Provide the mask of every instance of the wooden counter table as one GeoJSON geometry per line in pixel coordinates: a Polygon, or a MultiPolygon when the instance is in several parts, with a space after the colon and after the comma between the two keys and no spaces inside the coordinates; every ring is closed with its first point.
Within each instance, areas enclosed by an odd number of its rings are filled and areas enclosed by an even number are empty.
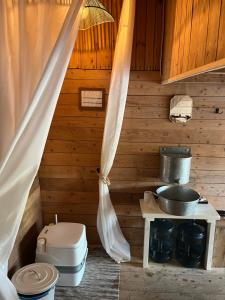
{"type": "Polygon", "coordinates": [[[144,199],[140,199],[140,204],[141,208],[142,216],[145,220],[144,235],[143,258],[143,268],[149,267],[149,251],[150,229],[150,223],[156,219],[184,219],[205,220],[207,223],[207,236],[206,245],[205,260],[204,265],[206,270],[210,270],[212,266],[212,260],[214,243],[215,231],[216,220],[220,220],[220,216],[212,205],[210,204],[199,205],[194,214],[187,216],[181,216],[171,215],[164,212],[160,209],[151,191],[146,191],[144,194],[144,199]]]}

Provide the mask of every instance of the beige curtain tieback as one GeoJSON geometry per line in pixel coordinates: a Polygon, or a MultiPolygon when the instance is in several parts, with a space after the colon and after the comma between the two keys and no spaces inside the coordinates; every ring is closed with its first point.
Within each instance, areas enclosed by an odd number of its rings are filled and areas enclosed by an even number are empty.
{"type": "Polygon", "coordinates": [[[103,183],[109,186],[111,184],[110,180],[108,176],[104,176],[101,174],[99,174],[99,178],[101,179],[103,183]]]}
{"type": "Polygon", "coordinates": [[[96,170],[100,180],[105,184],[109,186],[111,183],[111,182],[108,176],[104,176],[101,172],[100,174],[100,170],[98,167],[97,170],[96,170]]]}

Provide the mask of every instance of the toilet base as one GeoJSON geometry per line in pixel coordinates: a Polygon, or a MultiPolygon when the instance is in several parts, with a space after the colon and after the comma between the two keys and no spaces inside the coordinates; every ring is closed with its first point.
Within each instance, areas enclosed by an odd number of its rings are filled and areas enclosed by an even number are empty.
{"type": "Polygon", "coordinates": [[[66,273],[59,273],[59,278],[56,285],[59,286],[65,286],[74,287],[78,286],[81,282],[84,274],[85,268],[85,264],[86,264],[85,262],[81,270],[78,272],[74,274],[66,273]]]}
{"type": "Polygon", "coordinates": [[[88,248],[85,255],[85,256],[81,264],[75,267],[70,267],[56,266],[59,272],[59,278],[56,285],[59,286],[66,286],[75,287],[79,285],[80,284],[84,274],[86,263],[86,259],[88,251],[88,248]]]}

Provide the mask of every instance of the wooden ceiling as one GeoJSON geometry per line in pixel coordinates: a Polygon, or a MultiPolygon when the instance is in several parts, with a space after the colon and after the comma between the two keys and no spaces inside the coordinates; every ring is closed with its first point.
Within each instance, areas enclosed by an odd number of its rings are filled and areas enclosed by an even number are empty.
{"type": "MultiPolygon", "coordinates": [[[[70,67],[80,69],[111,69],[118,27],[118,23],[120,15],[123,0],[101,0],[101,1],[111,13],[115,20],[115,22],[96,26],[84,31],[79,32],[77,41],[74,49],[74,53],[71,59],[70,67]]],[[[133,47],[132,58],[132,70],[141,70],[160,71],[160,62],[162,38],[163,8],[163,0],[136,0],[136,12],[133,47]]]]}

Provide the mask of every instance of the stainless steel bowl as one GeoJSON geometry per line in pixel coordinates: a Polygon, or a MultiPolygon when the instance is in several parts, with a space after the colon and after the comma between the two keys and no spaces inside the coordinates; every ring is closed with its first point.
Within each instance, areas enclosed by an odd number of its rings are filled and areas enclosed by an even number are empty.
{"type": "Polygon", "coordinates": [[[194,190],[187,187],[181,185],[177,185],[173,186],[167,185],[168,186],[163,186],[158,188],[156,191],[156,195],[159,207],[164,211],[167,213],[174,215],[184,216],[193,214],[199,204],[203,204],[208,203],[205,199],[201,198],[199,194],[195,191],[194,190]]]}

